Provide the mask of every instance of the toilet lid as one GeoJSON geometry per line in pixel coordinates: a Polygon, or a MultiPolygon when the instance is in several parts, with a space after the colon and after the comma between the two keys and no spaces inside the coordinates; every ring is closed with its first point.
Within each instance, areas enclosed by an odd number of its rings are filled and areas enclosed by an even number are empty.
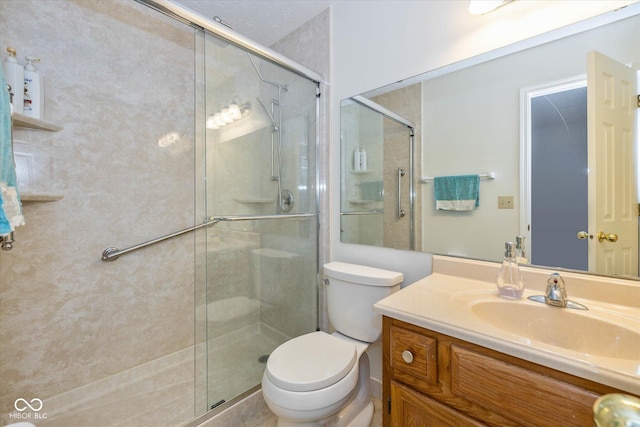
{"type": "Polygon", "coordinates": [[[353,367],[357,359],[357,355],[355,345],[323,332],[314,332],[290,340],[281,345],[269,356],[265,373],[274,385],[283,389],[293,391],[310,391],[325,388],[341,380],[353,367]]]}

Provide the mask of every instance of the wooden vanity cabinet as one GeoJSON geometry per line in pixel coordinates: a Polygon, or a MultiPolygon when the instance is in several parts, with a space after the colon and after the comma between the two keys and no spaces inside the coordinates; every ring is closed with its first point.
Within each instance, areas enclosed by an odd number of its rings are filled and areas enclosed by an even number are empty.
{"type": "Polygon", "coordinates": [[[383,425],[387,427],[442,426],[462,427],[471,426],[592,426],[592,405],[600,395],[622,391],[501,353],[442,334],[384,316],[383,321],[383,425]]]}

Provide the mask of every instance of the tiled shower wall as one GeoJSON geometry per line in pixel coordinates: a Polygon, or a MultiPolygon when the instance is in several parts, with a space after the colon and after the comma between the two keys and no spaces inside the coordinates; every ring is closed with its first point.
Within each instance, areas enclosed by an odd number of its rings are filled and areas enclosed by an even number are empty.
{"type": "MultiPolygon", "coordinates": [[[[65,128],[57,133],[17,130],[14,135],[32,150],[50,158],[54,169],[44,188],[65,194],[61,201],[45,203],[23,203],[27,225],[16,230],[14,250],[0,254],[0,415],[12,410],[16,398],[42,398],[45,412],[57,413],[60,394],[109,378],[113,375],[178,353],[194,345],[193,309],[194,305],[194,236],[189,234],[139,251],[111,263],[100,262],[101,252],[108,246],[125,247],[194,225],[194,53],[193,30],[134,2],[123,0],[68,0],[64,1],[4,0],[0,3],[0,47],[14,46],[21,61],[26,54],[42,58],[38,67],[45,79],[45,119],[65,128]],[[158,141],[169,134],[178,142],[162,148],[158,141]]],[[[193,405],[193,368],[186,368],[181,379],[188,392],[186,403],[193,405]]],[[[49,415],[46,425],[56,425],[56,417],[49,415]]],[[[153,405],[162,402],[163,396],[156,396],[153,405]]],[[[194,412],[187,408],[188,420],[194,412]]]]}

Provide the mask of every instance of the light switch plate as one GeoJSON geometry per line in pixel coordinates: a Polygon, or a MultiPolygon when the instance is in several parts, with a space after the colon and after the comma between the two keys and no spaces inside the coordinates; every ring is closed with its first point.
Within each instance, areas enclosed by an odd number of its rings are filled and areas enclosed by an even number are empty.
{"type": "Polygon", "coordinates": [[[514,197],[512,196],[498,196],[498,209],[514,209],[514,197]]]}

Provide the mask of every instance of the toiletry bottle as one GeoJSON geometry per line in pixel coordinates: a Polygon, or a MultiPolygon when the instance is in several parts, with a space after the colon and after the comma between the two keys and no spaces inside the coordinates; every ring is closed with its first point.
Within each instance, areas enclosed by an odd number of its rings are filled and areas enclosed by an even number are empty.
{"type": "Polygon", "coordinates": [[[361,154],[360,150],[356,147],[354,148],[353,157],[353,171],[357,171],[361,170],[361,154]]]}
{"type": "Polygon", "coordinates": [[[366,171],[367,169],[367,153],[363,145],[360,150],[360,170],[366,171]]]}
{"type": "Polygon", "coordinates": [[[41,59],[27,56],[26,58],[27,63],[24,68],[24,86],[25,90],[24,95],[23,114],[30,117],[38,119],[43,119],[43,93],[42,78],[33,65],[33,62],[39,62],[41,59]]]}
{"type": "Polygon", "coordinates": [[[3,69],[7,83],[12,87],[12,91],[14,95],[13,102],[13,113],[23,114],[24,76],[24,68],[17,61],[16,54],[16,50],[10,47],[6,47],[9,55],[3,63],[3,69]]]}
{"type": "Polygon", "coordinates": [[[526,251],[525,236],[516,236],[516,258],[519,265],[528,264],[528,259],[526,253],[526,251]]]}
{"type": "Polygon", "coordinates": [[[524,291],[524,281],[516,259],[516,255],[515,244],[512,242],[505,242],[505,254],[500,271],[497,278],[497,284],[499,295],[502,297],[510,299],[520,299],[524,291]]]}

